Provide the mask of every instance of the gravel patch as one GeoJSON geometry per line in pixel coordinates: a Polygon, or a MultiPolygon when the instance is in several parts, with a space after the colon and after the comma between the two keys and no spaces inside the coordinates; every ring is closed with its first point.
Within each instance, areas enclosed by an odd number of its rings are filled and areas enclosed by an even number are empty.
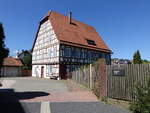
{"type": "Polygon", "coordinates": [[[3,80],[1,81],[2,87],[0,87],[0,89],[8,88],[12,88],[10,87],[16,83],[16,81],[14,80],[3,80]]]}

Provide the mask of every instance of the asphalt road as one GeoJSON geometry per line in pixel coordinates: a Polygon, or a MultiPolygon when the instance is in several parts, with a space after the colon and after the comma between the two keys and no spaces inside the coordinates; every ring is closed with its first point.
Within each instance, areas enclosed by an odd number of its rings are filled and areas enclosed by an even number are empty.
{"type": "Polygon", "coordinates": [[[112,106],[103,104],[104,103],[98,102],[69,102],[67,103],[50,103],[51,113],[130,113],[126,110],[123,110],[117,107],[112,106]]]}
{"type": "Polygon", "coordinates": [[[6,83],[6,88],[16,89],[14,90],[17,92],[28,92],[28,91],[32,92],[36,91],[37,93],[37,91],[44,92],[64,92],[68,91],[68,86],[67,88],[66,82],[61,80],[61,81],[54,80],[44,79],[33,77],[10,77],[6,78],[1,78],[0,77],[1,81],[5,82],[3,84],[4,87],[6,83]]]}
{"type": "MultiPolygon", "coordinates": [[[[57,81],[44,79],[36,78],[23,78],[19,77],[21,78],[3,78],[3,88],[0,88],[0,113],[129,113],[129,111],[125,110],[115,106],[107,105],[101,102],[86,102],[82,101],[77,102],[71,101],[73,102],[64,101],[66,102],[55,102],[57,101],[49,102],[40,101],[36,102],[29,102],[19,101],[22,100],[29,100],[37,97],[41,97],[48,96],[49,94],[49,92],[57,92],[61,94],[65,93],[63,92],[69,92],[69,90],[65,81],[57,81]]],[[[86,95],[81,95],[84,96],[88,96],[86,95]]]]}
{"type": "Polygon", "coordinates": [[[129,111],[121,109],[122,108],[112,106],[110,105],[106,105],[100,102],[50,102],[44,102],[40,103],[40,102],[27,103],[21,102],[23,103],[0,103],[0,112],[3,113],[129,113],[129,111]]]}

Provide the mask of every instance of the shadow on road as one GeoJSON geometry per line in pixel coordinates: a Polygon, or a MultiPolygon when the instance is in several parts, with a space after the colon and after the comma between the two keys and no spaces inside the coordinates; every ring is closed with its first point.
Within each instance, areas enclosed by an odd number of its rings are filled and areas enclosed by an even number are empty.
{"type": "Polygon", "coordinates": [[[37,97],[45,96],[49,95],[49,93],[43,92],[32,92],[34,91],[30,92],[16,92],[12,89],[0,89],[0,102],[14,102],[19,100],[30,99],[37,97]]]}
{"type": "Polygon", "coordinates": [[[41,92],[15,92],[14,89],[0,89],[0,113],[25,113],[25,111],[20,102],[18,101],[20,100],[27,99],[31,99],[37,97],[45,96],[49,95],[49,93],[41,92]]]}

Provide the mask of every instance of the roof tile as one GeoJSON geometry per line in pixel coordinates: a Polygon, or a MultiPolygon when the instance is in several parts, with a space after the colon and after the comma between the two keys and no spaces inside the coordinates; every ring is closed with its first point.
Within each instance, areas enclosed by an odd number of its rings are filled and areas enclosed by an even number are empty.
{"type": "Polygon", "coordinates": [[[23,66],[23,65],[20,59],[15,58],[11,57],[8,57],[4,59],[3,66],[23,66]]]}
{"type": "MultiPolygon", "coordinates": [[[[53,11],[51,11],[41,20],[40,24],[48,19],[50,20],[55,33],[57,37],[60,42],[60,43],[64,43],[70,45],[76,46],[84,48],[84,47],[87,48],[102,51],[106,52],[111,53],[111,51],[100,36],[99,35],[93,27],[83,23],[74,19],[72,19],[72,24],[69,23],[69,19],[68,17],[53,11]],[[95,45],[90,45],[87,43],[87,39],[90,40],[94,41],[97,44],[95,45]]],[[[33,51],[33,47],[34,47],[38,32],[37,32],[32,49],[33,51]]],[[[39,32],[39,29],[38,30],[39,32]]]]}
{"type": "Polygon", "coordinates": [[[53,11],[48,14],[49,16],[50,22],[51,20],[52,25],[57,37],[60,41],[71,42],[78,44],[85,45],[85,46],[97,48],[106,50],[108,53],[108,51],[111,52],[111,51],[99,35],[93,27],[83,23],[76,20],[72,19],[72,24],[69,23],[69,21],[68,17],[63,15],[56,12],[53,12],[53,11]],[[88,44],[86,39],[92,40],[97,44],[95,45],[90,45],[88,44]]]}

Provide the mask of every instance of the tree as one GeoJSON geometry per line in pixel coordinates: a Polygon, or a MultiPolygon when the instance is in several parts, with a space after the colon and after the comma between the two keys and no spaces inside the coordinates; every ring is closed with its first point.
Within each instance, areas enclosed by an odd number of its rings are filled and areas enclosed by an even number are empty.
{"type": "Polygon", "coordinates": [[[136,98],[135,100],[131,102],[130,109],[133,113],[150,113],[150,80],[149,78],[147,82],[146,80],[146,85],[145,86],[141,86],[141,84],[138,84],[136,85],[134,91],[133,89],[134,93],[134,94],[136,98]]]}
{"type": "Polygon", "coordinates": [[[141,56],[139,50],[138,50],[134,53],[133,58],[133,64],[141,64],[142,62],[141,56]]]}
{"type": "Polygon", "coordinates": [[[32,67],[32,57],[31,50],[22,50],[22,52],[21,52],[17,55],[18,57],[22,62],[24,66],[22,67],[25,69],[31,69],[32,67]]]}
{"type": "Polygon", "coordinates": [[[147,60],[145,59],[141,61],[143,62],[141,63],[145,64],[149,64],[150,62],[147,60]]]}
{"type": "Polygon", "coordinates": [[[8,56],[9,52],[9,49],[5,47],[5,42],[4,44],[5,37],[2,23],[0,23],[0,77],[1,75],[1,69],[3,64],[4,58],[8,56]]]}
{"type": "Polygon", "coordinates": [[[32,55],[28,55],[24,57],[23,57],[22,61],[24,65],[24,69],[31,69],[32,67],[32,55]]]}

